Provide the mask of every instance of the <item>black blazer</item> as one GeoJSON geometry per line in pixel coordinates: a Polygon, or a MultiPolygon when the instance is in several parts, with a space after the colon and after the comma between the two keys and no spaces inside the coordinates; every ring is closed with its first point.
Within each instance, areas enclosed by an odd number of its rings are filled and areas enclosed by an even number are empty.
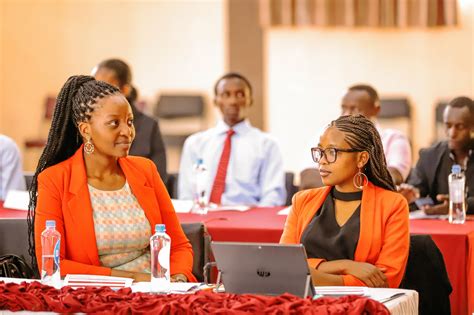
{"type": "Polygon", "coordinates": [[[134,116],[134,123],[136,134],[129,153],[131,155],[140,156],[148,158],[152,160],[156,166],[163,182],[166,183],[167,179],[165,147],[158,123],[155,119],[141,112],[133,105],[131,105],[134,116]]]}
{"type": "MultiPolygon", "coordinates": [[[[419,159],[414,170],[408,182],[418,188],[422,197],[429,196],[436,202],[436,194],[448,194],[449,192],[448,178],[442,181],[442,185],[437,186],[437,176],[443,176],[439,174],[450,174],[450,170],[446,171],[445,169],[442,170],[443,165],[442,161],[448,156],[450,152],[447,141],[441,141],[428,148],[421,149],[419,155],[419,159]]],[[[474,213],[474,154],[471,153],[465,172],[466,177],[467,203],[467,213],[474,213]]]]}

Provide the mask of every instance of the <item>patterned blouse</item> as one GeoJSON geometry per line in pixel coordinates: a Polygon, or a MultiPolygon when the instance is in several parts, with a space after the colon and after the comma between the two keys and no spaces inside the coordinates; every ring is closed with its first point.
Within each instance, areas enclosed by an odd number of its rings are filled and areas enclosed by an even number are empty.
{"type": "Polygon", "coordinates": [[[151,236],[151,229],[150,224],[142,208],[133,194],[127,182],[121,189],[112,191],[103,191],[88,185],[92,204],[94,225],[100,263],[106,267],[133,272],[150,272],[150,261],[149,240],[151,236]]]}

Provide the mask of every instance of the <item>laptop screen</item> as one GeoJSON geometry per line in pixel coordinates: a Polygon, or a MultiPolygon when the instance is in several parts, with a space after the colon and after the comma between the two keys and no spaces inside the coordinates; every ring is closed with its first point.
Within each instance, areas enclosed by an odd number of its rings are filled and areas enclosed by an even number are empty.
{"type": "Polygon", "coordinates": [[[212,242],[211,245],[216,261],[218,269],[221,273],[222,280],[226,292],[244,294],[244,293],[278,295],[286,292],[303,297],[310,295],[314,295],[314,288],[311,282],[311,277],[306,258],[304,246],[300,244],[251,243],[233,242],[212,242]]]}

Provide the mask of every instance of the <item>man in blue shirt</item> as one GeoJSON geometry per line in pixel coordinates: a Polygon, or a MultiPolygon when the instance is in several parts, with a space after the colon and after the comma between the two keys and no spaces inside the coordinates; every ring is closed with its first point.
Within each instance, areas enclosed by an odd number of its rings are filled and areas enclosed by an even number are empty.
{"type": "Polygon", "coordinates": [[[185,142],[181,159],[178,186],[178,193],[179,199],[192,199],[193,185],[193,166],[200,158],[210,171],[207,183],[210,202],[225,205],[277,206],[285,204],[286,195],[285,184],[285,177],[282,157],[278,144],[271,136],[252,126],[247,119],[249,109],[252,104],[252,88],[248,80],[238,73],[228,73],[220,78],[215,85],[215,94],[214,103],[220,109],[222,116],[215,127],[192,135],[185,142]]]}
{"type": "Polygon", "coordinates": [[[20,152],[15,142],[10,138],[4,135],[0,134],[0,200],[5,200],[7,194],[9,190],[26,190],[25,180],[24,178],[21,159],[20,152]]]}

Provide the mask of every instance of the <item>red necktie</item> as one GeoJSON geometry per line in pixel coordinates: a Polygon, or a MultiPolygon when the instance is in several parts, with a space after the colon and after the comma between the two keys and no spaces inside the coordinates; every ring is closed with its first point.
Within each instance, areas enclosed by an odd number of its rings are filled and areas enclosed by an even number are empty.
{"type": "Polygon", "coordinates": [[[216,204],[220,204],[222,195],[225,190],[225,183],[228,165],[230,157],[231,147],[231,138],[236,132],[230,128],[227,132],[227,136],[225,140],[224,145],[218,166],[209,201],[216,204]]]}

